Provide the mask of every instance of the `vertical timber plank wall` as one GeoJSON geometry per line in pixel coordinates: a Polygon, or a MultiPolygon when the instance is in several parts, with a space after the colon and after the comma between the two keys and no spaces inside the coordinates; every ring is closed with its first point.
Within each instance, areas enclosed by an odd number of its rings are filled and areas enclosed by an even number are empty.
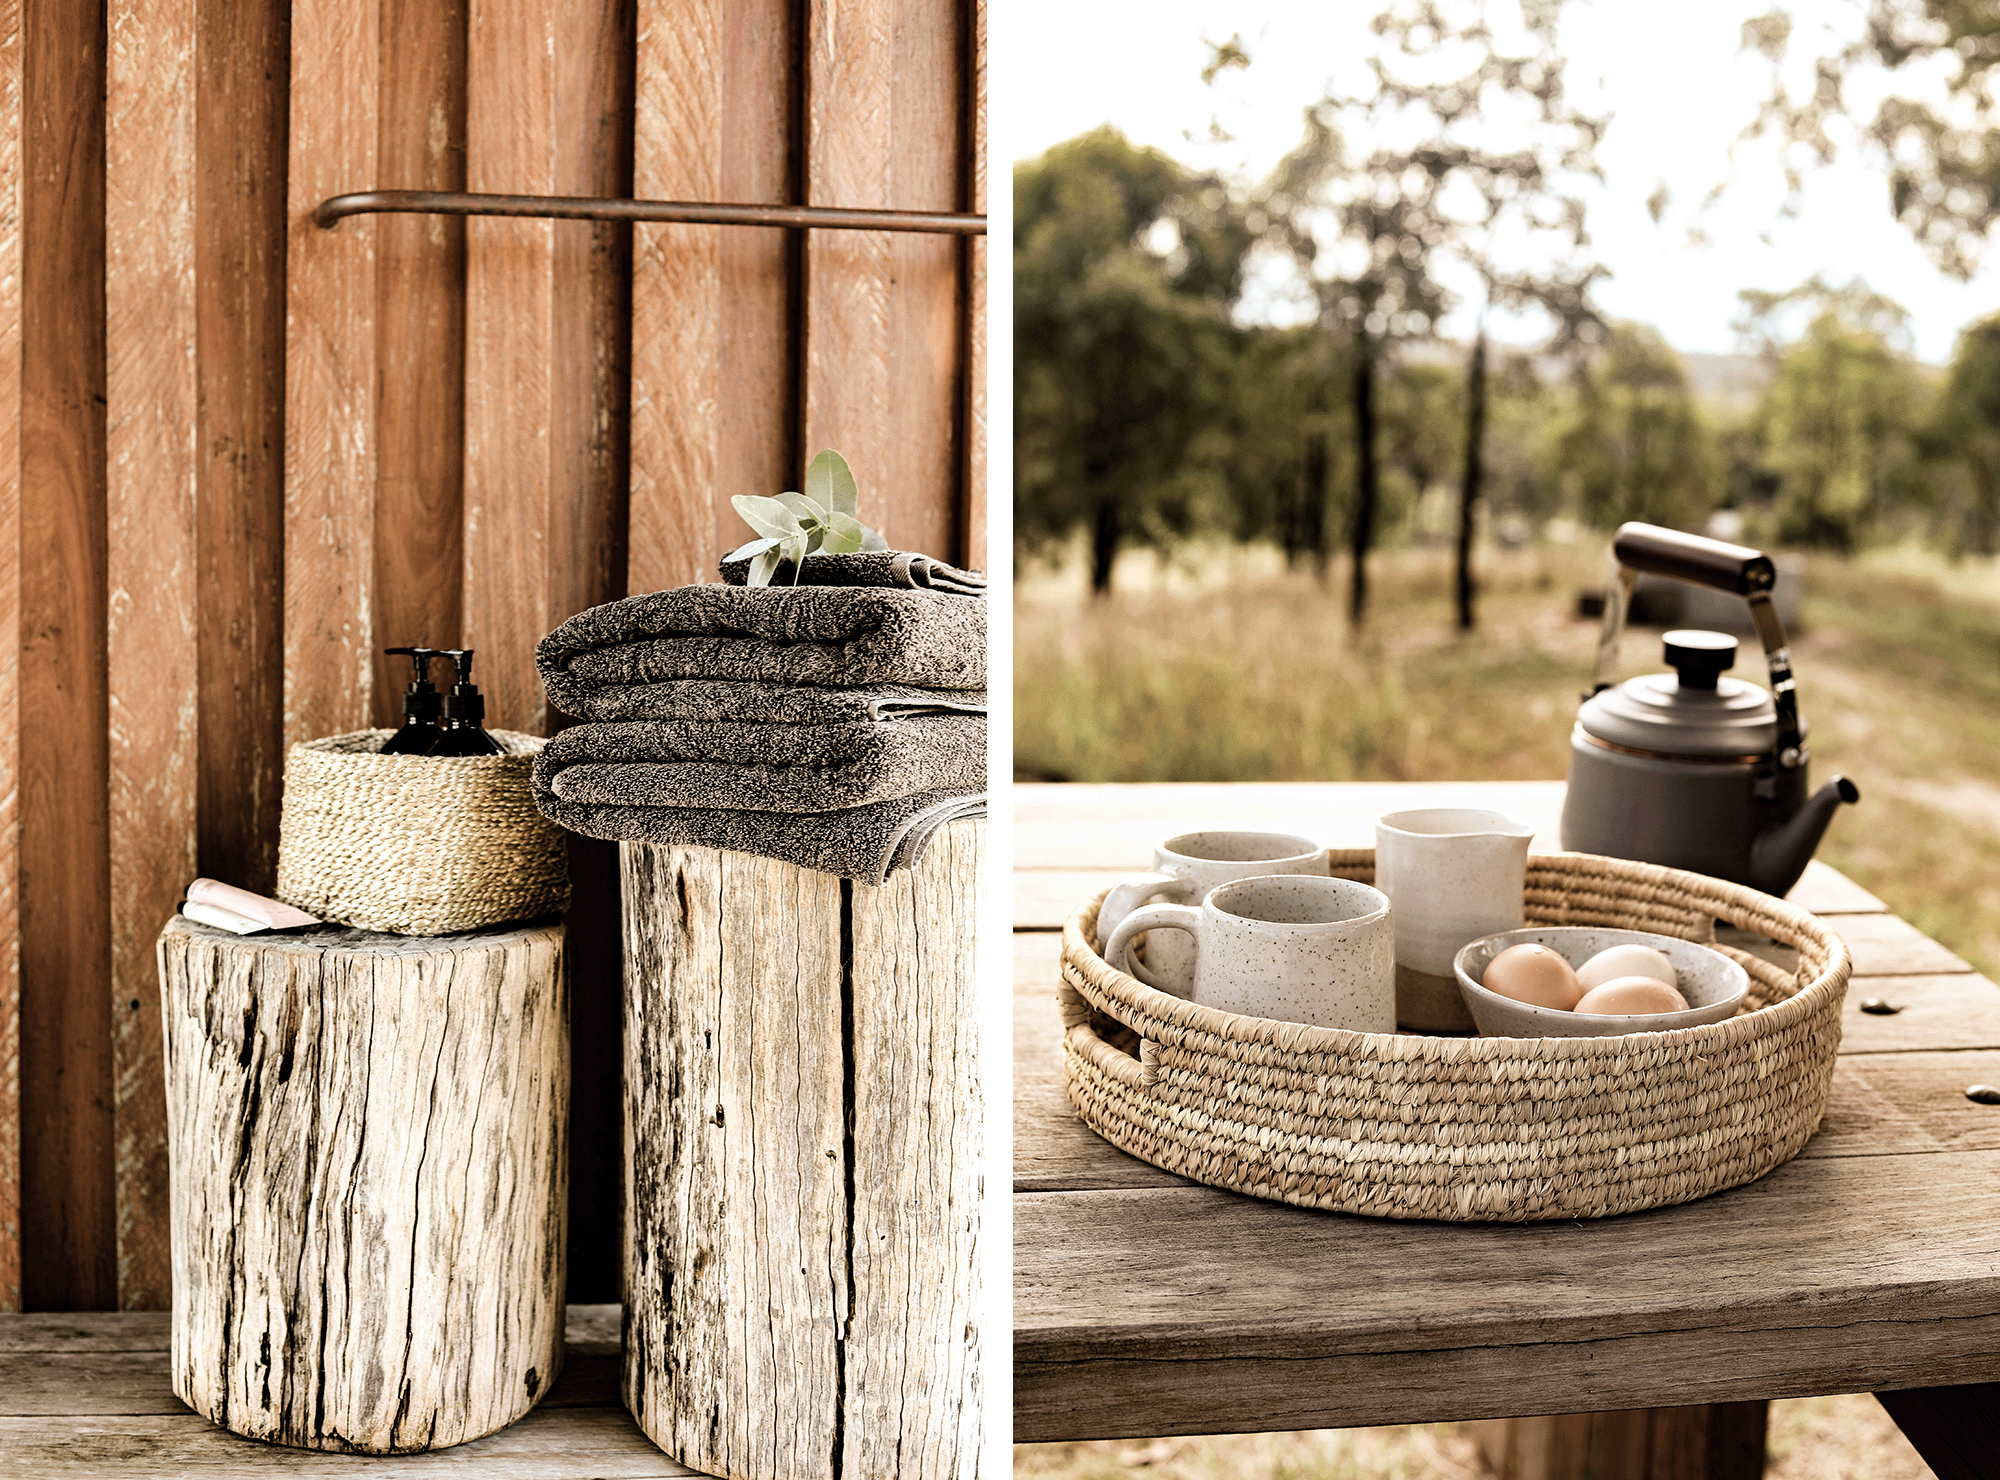
{"type": "Polygon", "coordinates": [[[0,0],[0,1310],[20,1309],[22,1298],[22,1207],[21,1160],[22,1100],[19,856],[21,719],[19,697],[21,529],[21,463],[20,459],[21,347],[20,199],[22,192],[22,32],[19,0],[0,0]]]}
{"type": "Polygon", "coordinates": [[[104,8],[91,0],[24,0],[21,181],[20,608],[19,918],[22,997],[22,1246],[36,1255],[23,1271],[23,1301],[33,1307],[111,1308],[116,1299],[108,896],[104,282],[104,8]]]}
{"type": "MultiPolygon", "coordinates": [[[[630,591],[645,591],[715,579],[715,556],[749,536],[728,502],[732,494],[773,494],[798,487],[803,464],[798,445],[798,337],[793,319],[802,234],[783,230],[641,224],[634,238],[630,591]]],[[[789,0],[639,0],[634,193],[642,198],[790,204],[800,200],[798,72],[801,15],[789,0]]]]}
{"type": "MultiPolygon", "coordinates": [[[[390,642],[478,643],[496,724],[552,729],[526,662],[530,643],[572,610],[632,591],[713,577],[714,556],[743,535],[728,496],[796,487],[809,451],[837,445],[854,457],[869,517],[897,543],[979,561],[981,243],[866,233],[652,226],[630,229],[364,216],[322,232],[304,217],[325,196],[374,187],[495,188],[943,209],[977,205],[982,183],[963,150],[978,132],[980,0],[642,0],[600,0],[539,10],[474,0],[0,0],[0,1307],[137,1308],[165,1303],[167,1273],[151,938],[192,869],[270,888],[286,742],[396,719],[402,680],[377,653],[390,642]],[[487,228],[527,236],[538,285],[522,300],[505,255],[475,256],[487,228]]],[[[572,971],[577,1048],[571,1295],[600,1301],[616,1290],[617,914],[609,848],[578,840],[572,971]]]]}
{"type": "MultiPolygon", "coordinates": [[[[863,521],[876,525],[892,547],[962,555],[962,330],[959,244],[941,235],[817,230],[808,239],[806,285],[805,441],[810,449],[839,448],[853,465],[862,494],[863,521]]],[[[964,141],[968,6],[924,0],[811,0],[806,53],[808,204],[947,211],[960,208],[964,141]]]]}
{"type": "Polygon", "coordinates": [[[110,980],[116,1138],[118,1292],[120,1305],[155,1309],[169,1303],[166,1154],[161,1027],[153,938],[197,865],[198,676],[196,211],[195,38],[193,9],[177,0],[131,0],[109,18],[107,75],[106,280],[110,750],[109,761],[110,980]]]}

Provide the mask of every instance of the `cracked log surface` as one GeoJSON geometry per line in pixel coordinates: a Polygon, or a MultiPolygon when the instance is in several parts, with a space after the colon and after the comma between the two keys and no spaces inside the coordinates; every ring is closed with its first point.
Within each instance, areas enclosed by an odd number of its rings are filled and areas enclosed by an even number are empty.
{"type": "Polygon", "coordinates": [[[560,923],[420,939],[335,929],[296,936],[235,936],[175,916],[159,937],[171,1165],[174,1392],[198,1412],[240,1435],[311,1449],[394,1453],[446,1447],[493,1432],[525,1414],[556,1378],[562,1355],[568,1078],[567,998],[560,923]]]}
{"type": "Polygon", "coordinates": [[[919,866],[877,889],[752,856],[706,849],[621,844],[625,928],[626,1186],[624,1398],[640,1427],[678,1462],[730,1480],[948,1480],[977,1474],[980,1412],[977,1265],[982,1147],[975,965],[985,824],[965,819],[941,831],[919,866]]]}

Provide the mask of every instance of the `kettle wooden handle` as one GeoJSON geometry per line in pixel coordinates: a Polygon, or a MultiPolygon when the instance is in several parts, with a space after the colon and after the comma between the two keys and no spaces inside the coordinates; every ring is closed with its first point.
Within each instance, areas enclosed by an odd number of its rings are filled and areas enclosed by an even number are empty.
{"type": "Polygon", "coordinates": [[[1754,549],[1639,522],[1622,524],[1614,536],[1613,551],[1620,565],[1636,571],[1682,580],[1743,597],[1773,589],[1776,568],[1770,557],[1754,549]]]}

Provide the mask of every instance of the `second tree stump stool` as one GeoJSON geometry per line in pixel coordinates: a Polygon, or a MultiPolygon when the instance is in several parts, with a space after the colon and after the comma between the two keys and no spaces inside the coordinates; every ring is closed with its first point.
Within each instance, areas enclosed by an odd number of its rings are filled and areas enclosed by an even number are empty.
{"type": "Polygon", "coordinates": [[[943,1480],[977,1473],[980,1431],[977,1255],[983,1151],[975,969],[984,823],[965,819],[941,829],[920,864],[876,888],[736,852],[622,843],[625,937],[626,1403],[643,1430],[678,1462],[732,1480],[838,1476],[943,1480]]]}
{"type": "Polygon", "coordinates": [[[173,1280],[172,1371],[175,1394],[212,1421],[248,1437],[311,1449],[395,1453],[457,1445],[512,1423],[546,1393],[562,1364],[568,1083],[567,990],[561,967],[564,927],[552,923],[425,939],[347,930],[241,937],[175,917],[159,937],[168,1098],[173,1280]]]}

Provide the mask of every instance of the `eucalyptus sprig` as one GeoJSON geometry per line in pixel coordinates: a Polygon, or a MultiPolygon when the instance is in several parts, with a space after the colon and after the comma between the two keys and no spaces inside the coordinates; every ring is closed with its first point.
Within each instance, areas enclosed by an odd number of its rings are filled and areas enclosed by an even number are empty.
{"type": "Polygon", "coordinates": [[[804,560],[813,555],[887,550],[885,538],[857,520],[858,486],[847,461],[837,450],[820,451],[808,468],[804,493],[786,492],[775,497],[736,495],[730,502],[760,537],[731,551],[724,560],[750,559],[747,585],[767,587],[782,564],[791,563],[794,585],[804,560]]]}

